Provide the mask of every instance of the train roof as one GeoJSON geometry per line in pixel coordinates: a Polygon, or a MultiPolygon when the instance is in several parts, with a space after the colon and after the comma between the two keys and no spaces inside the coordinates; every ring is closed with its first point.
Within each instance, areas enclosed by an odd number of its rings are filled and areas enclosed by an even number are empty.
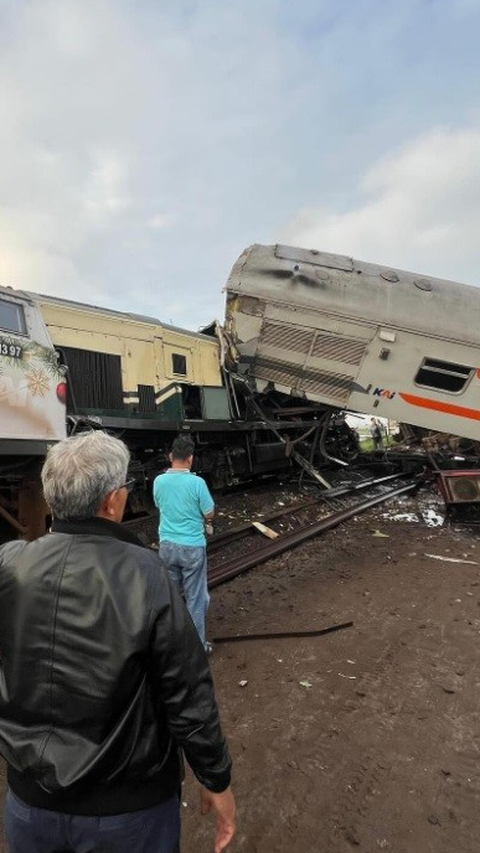
{"type": "Polygon", "coordinates": [[[311,310],[350,318],[356,321],[373,323],[463,342],[480,343],[480,288],[451,281],[357,260],[351,257],[278,244],[271,246],[255,244],[246,249],[235,263],[225,286],[227,293],[237,293],[281,305],[288,309],[311,310]]]}
{"type": "Polygon", "coordinates": [[[25,299],[33,303],[44,302],[69,308],[92,312],[132,321],[154,325],[173,331],[202,339],[207,338],[211,340],[211,336],[166,323],[157,318],[132,312],[121,312],[117,310],[49,295],[28,291],[18,290],[11,287],[2,287],[0,289],[0,293],[25,299]]]}

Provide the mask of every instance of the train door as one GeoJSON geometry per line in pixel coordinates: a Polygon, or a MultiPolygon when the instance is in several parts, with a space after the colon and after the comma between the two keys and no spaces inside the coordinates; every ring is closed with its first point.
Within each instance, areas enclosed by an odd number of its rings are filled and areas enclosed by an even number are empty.
{"type": "Polygon", "coordinates": [[[185,396],[184,387],[192,373],[191,360],[191,353],[189,348],[178,343],[167,342],[159,336],[155,336],[155,345],[156,375],[157,382],[156,401],[158,415],[162,420],[179,422],[185,418],[185,396]]]}

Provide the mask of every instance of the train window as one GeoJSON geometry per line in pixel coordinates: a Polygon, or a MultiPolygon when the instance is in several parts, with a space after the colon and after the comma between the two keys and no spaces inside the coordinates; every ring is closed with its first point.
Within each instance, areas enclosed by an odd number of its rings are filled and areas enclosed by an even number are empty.
{"type": "Polygon", "coordinates": [[[453,393],[457,393],[463,390],[474,371],[473,368],[463,365],[455,364],[435,359],[425,358],[422,363],[415,377],[415,383],[428,387],[453,393]]]}
{"type": "Polygon", "coordinates": [[[26,334],[26,329],[23,306],[0,298],[0,329],[24,335],[26,334]]]}
{"type": "Polygon", "coordinates": [[[186,356],[176,353],[172,353],[172,370],[174,374],[186,376],[187,374],[187,369],[186,356]]]}

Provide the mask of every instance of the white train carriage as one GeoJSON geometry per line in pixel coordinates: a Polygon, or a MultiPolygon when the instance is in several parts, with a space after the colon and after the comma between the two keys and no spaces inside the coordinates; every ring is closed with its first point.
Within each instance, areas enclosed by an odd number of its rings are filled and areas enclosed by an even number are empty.
{"type": "Polygon", "coordinates": [[[38,306],[26,293],[0,286],[0,542],[14,534],[33,538],[45,532],[45,519],[47,512],[40,489],[39,471],[49,444],[66,437],[66,407],[67,389],[65,377],[38,306]]]}
{"type": "Polygon", "coordinates": [[[277,391],[337,408],[366,413],[480,441],[480,289],[466,285],[355,260],[350,257],[280,245],[272,246],[254,245],[246,249],[235,264],[227,281],[226,326],[235,354],[237,371],[254,381],[259,393],[274,386],[277,391]]]}

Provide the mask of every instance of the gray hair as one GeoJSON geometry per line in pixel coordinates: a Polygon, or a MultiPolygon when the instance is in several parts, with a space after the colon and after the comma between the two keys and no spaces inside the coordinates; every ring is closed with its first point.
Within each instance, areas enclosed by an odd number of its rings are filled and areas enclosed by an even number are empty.
{"type": "Polygon", "coordinates": [[[90,431],[63,440],[49,449],[41,475],[45,499],[51,510],[54,517],[58,519],[84,519],[94,517],[100,508],[103,499],[111,492],[125,484],[130,455],[128,449],[122,441],[101,431],[90,431]]]}

